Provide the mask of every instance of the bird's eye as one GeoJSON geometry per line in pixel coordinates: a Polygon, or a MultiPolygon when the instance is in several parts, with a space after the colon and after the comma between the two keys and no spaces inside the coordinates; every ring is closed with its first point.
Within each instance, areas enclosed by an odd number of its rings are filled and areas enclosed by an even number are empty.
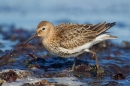
{"type": "Polygon", "coordinates": [[[42,30],[45,30],[45,28],[42,28],[42,30]]]}

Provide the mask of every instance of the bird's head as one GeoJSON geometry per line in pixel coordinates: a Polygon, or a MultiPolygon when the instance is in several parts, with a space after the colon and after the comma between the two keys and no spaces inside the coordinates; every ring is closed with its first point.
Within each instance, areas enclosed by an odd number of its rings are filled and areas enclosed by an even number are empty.
{"type": "Polygon", "coordinates": [[[28,43],[29,41],[36,37],[41,37],[43,39],[48,37],[51,33],[49,32],[53,32],[52,31],[54,27],[53,24],[49,23],[51,22],[45,21],[41,21],[38,25],[36,31],[36,33],[27,40],[24,44],[28,43]]]}

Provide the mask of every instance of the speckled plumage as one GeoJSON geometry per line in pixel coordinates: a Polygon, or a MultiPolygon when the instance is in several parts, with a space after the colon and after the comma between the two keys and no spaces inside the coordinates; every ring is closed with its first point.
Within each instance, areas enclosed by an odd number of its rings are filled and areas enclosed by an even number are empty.
{"type": "MultiPolygon", "coordinates": [[[[74,56],[71,54],[75,54],[77,53],[82,54],[78,52],[80,52],[80,51],[71,53],[67,53],[61,50],[59,50],[59,46],[60,47],[71,50],[77,47],[84,45],[84,44],[92,41],[99,35],[108,29],[116,23],[108,23],[104,22],[103,24],[98,24],[94,25],[90,24],[79,24],[63,23],[58,25],[54,27],[53,26],[54,32],[52,33],[56,33],[54,35],[50,37],[48,33],[48,37],[52,38],[49,41],[43,38],[43,43],[47,50],[59,56],[64,57],[70,57],[67,55],[74,56]]],[[[46,26],[48,22],[47,21],[43,21],[38,25],[37,29],[39,29],[41,27],[45,25],[46,26]]],[[[86,50],[84,49],[82,49],[81,52],[83,53],[83,50],[86,50]]]]}
{"type": "MultiPolygon", "coordinates": [[[[44,46],[48,51],[57,55],[61,57],[75,57],[84,52],[87,52],[94,53],[88,49],[95,44],[105,40],[110,39],[116,38],[116,36],[112,36],[108,34],[104,34],[104,32],[110,28],[115,25],[115,22],[111,23],[107,23],[105,22],[101,24],[101,23],[95,25],[91,24],[80,24],[64,23],[60,24],[56,26],[55,26],[51,23],[47,21],[43,21],[39,23],[37,27],[35,36],[38,36],[42,38],[42,42],[44,46]]],[[[30,39],[26,42],[27,43],[30,39]]],[[[33,38],[32,36],[31,39],[33,38]]]]}

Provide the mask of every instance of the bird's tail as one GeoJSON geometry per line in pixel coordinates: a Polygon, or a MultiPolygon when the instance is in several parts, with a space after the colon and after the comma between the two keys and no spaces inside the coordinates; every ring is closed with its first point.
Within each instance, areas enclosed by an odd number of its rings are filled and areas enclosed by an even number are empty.
{"type": "Polygon", "coordinates": [[[110,39],[116,39],[118,37],[114,36],[113,36],[109,34],[102,34],[98,36],[97,36],[95,40],[94,39],[94,44],[104,41],[110,39]]]}
{"type": "Polygon", "coordinates": [[[98,33],[96,34],[97,36],[103,33],[110,28],[116,24],[116,22],[110,23],[103,22],[105,23],[101,24],[100,23],[96,25],[91,28],[92,31],[96,31],[98,33]]]}

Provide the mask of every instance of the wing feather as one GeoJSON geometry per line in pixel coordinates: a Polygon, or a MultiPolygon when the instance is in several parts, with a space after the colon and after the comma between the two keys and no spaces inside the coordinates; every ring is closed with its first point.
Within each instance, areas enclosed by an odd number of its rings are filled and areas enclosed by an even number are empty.
{"type": "Polygon", "coordinates": [[[96,36],[95,31],[90,30],[86,30],[88,29],[93,25],[91,24],[87,25],[83,25],[71,24],[65,24],[67,25],[63,25],[58,31],[60,31],[59,34],[60,32],[59,37],[61,38],[60,45],[62,47],[68,49],[72,49],[76,47],[81,46],[86,43],[92,41],[94,39],[95,39],[96,36]]]}
{"type": "Polygon", "coordinates": [[[68,23],[60,24],[54,28],[59,32],[57,33],[59,33],[57,37],[61,38],[60,39],[60,46],[67,49],[72,49],[76,47],[81,46],[88,42],[92,41],[99,35],[103,33],[111,27],[115,25],[115,22],[111,23],[107,23],[107,25],[105,21],[104,23],[100,24],[100,23],[95,25],[89,24],[72,24],[68,23]]]}

